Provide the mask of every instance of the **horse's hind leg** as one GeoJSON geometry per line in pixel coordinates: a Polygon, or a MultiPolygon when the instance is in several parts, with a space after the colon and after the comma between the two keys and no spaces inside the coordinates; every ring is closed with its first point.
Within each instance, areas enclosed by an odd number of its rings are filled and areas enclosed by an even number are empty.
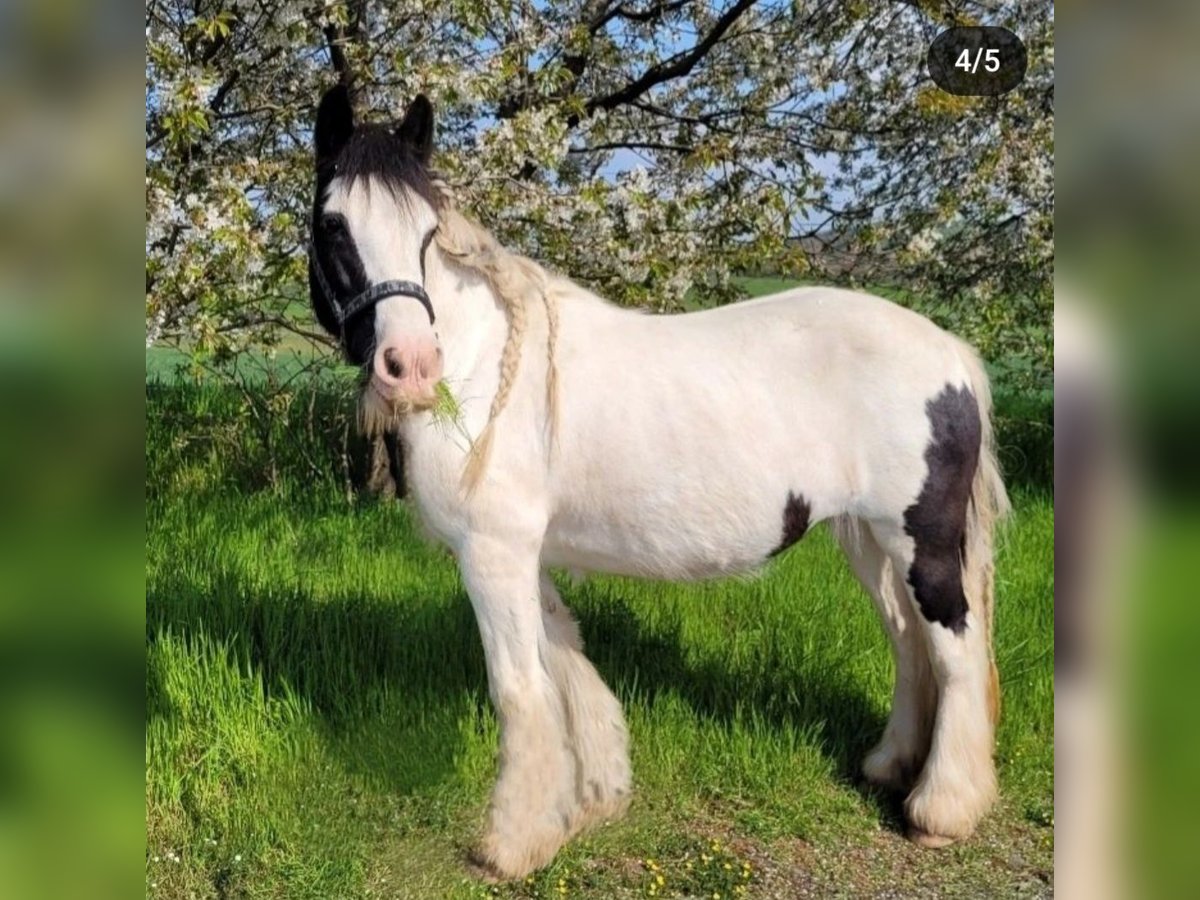
{"type": "MultiPolygon", "coordinates": [[[[964,573],[961,532],[951,540],[937,541],[922,533],[915,539],[898,523],[872,523],[872,530],[897,571],[908,573],[902,585],[926,645],[937,690],[937,707],[930,749],[923,769],[904,806],[912,840],[925,846],[941,846],[969,836],[996,797],[997,784],[993,758],[996,699],[995,674],[990,651],[990,629],[974,566],[964,573]]],[[[951,516],[953,510],[936,513],[951,516]]]]}
{"type": "Polygon", "coordinates": [[[855,574],[874,602],[889,637],[895,665],[895,679],[892,709],[881,740],[866,756],[863,763],[863,773],[870,782],[895,790],[908,791],[923,767],[929,749],[937,703],[936,688],[921,623],[907,597],[903,574],[896,570],[891,559],[878,544],[865,522],[847,518],[835,523],[834,530],[855,574]]]}
{"type": "Polygon", "coordinates": [[[546,667],[558,690],[563,704],[569,738],[576,765],[576,798],[579,808],[577,823],[579,828],[620,816],[627,808],[631,793],[631,774],[626,726],[620,702],[607,687],[583,652],[577,622],[563,602],[550,576],[544,573],[541,578],[542,617],[548,642],[544,659],[546,667]]]}

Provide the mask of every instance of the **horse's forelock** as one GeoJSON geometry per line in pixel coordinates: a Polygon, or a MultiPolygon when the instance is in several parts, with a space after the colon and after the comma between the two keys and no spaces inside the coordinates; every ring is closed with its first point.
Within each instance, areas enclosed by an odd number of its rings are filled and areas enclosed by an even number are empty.
{"type": "Polygon", "coordinates": [[[400,202],[407,202],[413,194],[437,208],[439,200],[432,175],[411,146],[397,136],[390,127],[382,125],[365,125],[357,129],[335,159],[329,177],[344,179],[347,191],[360,181],[369,186],[378,184],[385,188],[400,202]]]}

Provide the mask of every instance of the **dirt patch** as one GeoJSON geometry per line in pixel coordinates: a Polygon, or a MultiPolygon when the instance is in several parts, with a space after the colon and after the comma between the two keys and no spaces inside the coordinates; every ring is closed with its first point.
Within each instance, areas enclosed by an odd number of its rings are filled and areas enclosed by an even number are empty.
{"type": "Polygon", "coordinates": [[[912,900],[916,898],[1048,898],[1053,896],[1053,852],[1052,829],[1031,824],[1005,811],[988,818],[972,841],[938,850],[919,848],[894,831],[882,829],[864,838],[840,846],[818,845],[795,837],[771,842],[761,842],[707,828],[702,830],[707,839],[721,840],[733,855],[752,864],[754,876],[744,896],[772,900],[790,898],[869,898],[873,900],[912,900]]]}
{"type": "Polygon", "coordinates": [[[878,900],[909,900],[913,898],[1047,898],[1053,895],[1052,843],[1036,829],[1016,828],[1000,822],[985,826],[971,842],[938,850],[921,849],[895,833],[882,830],[862,842],[839,847],[816,847],[803,841],[791,840],[775,843],[769,850],[776,868],[786,873],[790,885],[810,885],[809,893],[777,894],[781,896],[851,897],[878,900]],[[805,874],[797,878],[796,870],[805,874]]]}

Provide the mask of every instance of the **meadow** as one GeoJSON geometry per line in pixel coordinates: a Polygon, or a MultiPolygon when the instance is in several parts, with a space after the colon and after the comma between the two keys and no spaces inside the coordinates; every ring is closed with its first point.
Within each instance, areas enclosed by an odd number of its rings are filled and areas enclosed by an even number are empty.
{"type": "MultiPolygon", "coordinates": [[[[335,461],[337,442],[313,425],[346,399],[331,385],[317,386],[272,421],[270,435],[280,452],[264,476],[257,445],[244,435],[246,394],[156,375],[147,381],[146,603],[148,897],[450,897],[1025,897],[1053,893],[1053,513],[1049,489],[1036,478],[1015,479],[1013,516],[999,538],[996,639],[1004,707],[997,754],[1003,799],[972,841],[939,852],[919,851],[904,839],[899,799],[866,786],[857,773],[861,757],[880,735],[890,704],[892,666],[884,635],[871,605],[823,527],[754,576],[684,586],[600,577],[575,584],[560,574],[559,586],[581,623],[588,654],[625,705],[632,738],[635,798],[627,817],[575,840],[549,868],[519,884],[490,886],[470,878],[465,859],[479,828],[494,772],[497,735],[475,623],[451,557],[423,539],[407,504],[354,495],[335,461]]],[[[1009,458],[1027,458],[1038,451],[1008,446],[1009,458]]]]}

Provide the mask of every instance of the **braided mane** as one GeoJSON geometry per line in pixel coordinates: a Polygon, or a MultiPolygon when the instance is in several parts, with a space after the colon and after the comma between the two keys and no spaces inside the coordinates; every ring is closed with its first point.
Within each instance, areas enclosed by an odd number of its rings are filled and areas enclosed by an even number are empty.
{"type": "Polygon", "coordinates": [[[539,298],[544,306],[547,319],[547,354],[546,405],[552,447],[557,421],[557,369],[555,357],[559,320],[556,298],[548,288],[546,271],[534,261],[505,249],[486,229],[463,216],[456,208],[450,188],[443,179],[435,178],[432,182],[439,222],[434,238],[440,249],[459,264],[484,276],[505,309],[508,321],[508,331],[501,355],[499,386],[492,400],[486,425],[472,443],[462,475],[461,486],[469,495],[478,485],[489,456],[496,421],[508,403],[519,369],[530,304],[539,298]]]}

